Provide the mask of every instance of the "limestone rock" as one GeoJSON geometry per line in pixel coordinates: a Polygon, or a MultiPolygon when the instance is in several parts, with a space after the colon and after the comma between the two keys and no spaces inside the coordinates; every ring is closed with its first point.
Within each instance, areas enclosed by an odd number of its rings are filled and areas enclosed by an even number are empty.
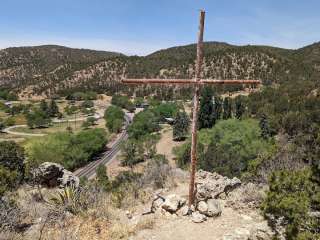
{"type": "Polygon", "coordinates": [[[222,211],[221,206],[219,201],[215,199],[211,199],[207,200],[207,205],[208,207],[206,215],[210,217],[216,217],[221,215],[222,211]]]}
{"type": "Polygon", "coordinates": [[[165,201],[162,205],[162,208],[169,212],[174,213],[180,208],[185,205],[186,201],[185,199],[175,194],[171,194],[166,197],[165,201]]]}
{"type": "Polygon", "coordinates": [[[192,213],[192,216],[191,220],[195,223],[199,223],[203,222],[207,220],[206,216],[197,211],[192,213]]]}
{"type": "Polygon", "coordinates": [[[216,198],[223,193],[227,193],[232,190],[241,185],[241,181],[237,178],[229,179],[231,178],[225,177],[224,177],[216,173],[212,173],[201,170],[197,171],[196,180],[197,191],[196,196],[197,200],[201,201],[202,200],[206,200],[212,198],[216,198]]]}
{"type": "Polygon", "coordinates": [[[182,216],[187,216],[188,214],[189,209],[188,206],[184,206],[179,210],[179,214],[182,216]]]}
{"type": "Polygon", "coordinates": [[[201,214],[205,214],[205,216],[208,212],[208,206],[206,202],[204,201],[200,201],[198,204],[197,209],[201,214]]]}
{"type": "Polygon", "coordinates": [[[73,172],[68,171],[62,166],[60,164],[48,162],[43,162],[33,173],[33,175],[36,182],[47,187],[63,187],[72,185],[76,187],[80,186],[79,185],[79,178],[72,173],[73,172]]]}

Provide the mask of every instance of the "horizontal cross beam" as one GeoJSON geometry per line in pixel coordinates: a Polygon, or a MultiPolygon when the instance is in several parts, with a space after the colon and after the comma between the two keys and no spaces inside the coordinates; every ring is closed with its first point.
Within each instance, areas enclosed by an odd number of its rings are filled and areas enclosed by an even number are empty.
{"type": "Polygon", "coordinates": [[[221,84],[261,84],[261,80],[236,80],[238,79],[230,80],[219,80],[211,79],[213,80],[207,79],[196,80],[192,79],[124,79],[123,78],[122,83],[129,84],[137,84],[135,85],[142,84],[183,84],[185,85],[190,84],[195,85],[216,84],[218,85],[221,84]]]}

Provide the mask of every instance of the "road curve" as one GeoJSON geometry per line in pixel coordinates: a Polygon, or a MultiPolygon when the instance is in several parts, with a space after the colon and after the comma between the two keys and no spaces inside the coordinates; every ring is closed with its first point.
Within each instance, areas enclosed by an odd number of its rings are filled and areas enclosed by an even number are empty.
{"type": "MultiPolygon", "coordinates": [[[[21,127],[27,127],[27,125],[15,125],[6,128],[2,130],[2,132],[13,135],[22,136],[28,136],[41,137],[46,135],[48,134],[44,134],[38,133],[40,134],[34,133],[28,133],[13,131],[13,129],[21,127]]],[[[74,119],[53,119],[52,122],[55,123],[73,122],[78,121],[83,121],[87,120],[90,116],[85,116],[87,117],[83,117],[74,119]]],[[[101,118],[101,116],[97,114],[93,116],[96,120],[97,119],[101,118]]]]}
{"type": "Polygon", "coordinates": [[[75,171],[74,174],[79,177],[85,177],[89,179],[93,178],[96,174],[96,170],[100,164],[106,165],[108,163],[113,159],[120,150],[121,146],[122,143],[127,140],[128,136],[127,131],[127,127],[131,121],[131,117],[126,114],[125,116],[126,124],[125,122],[125,127],[117,138],[112,144],[109,150],[104,153],[103,153],[102,157],[95,161],[91,162],[84,167],[81,168],[75,171]]]}
{"type": "Polygon", "coordinates": [[[20,132],[12,131],[13,129],[21,127],[27,127],[27,125],[13,125],[15,126],[11,126],[6,128],[2,130],[2,132],[13,135],[24,136],[35,136],[39,137],[47,135],[45,134],[28,133],[20,132]]]}

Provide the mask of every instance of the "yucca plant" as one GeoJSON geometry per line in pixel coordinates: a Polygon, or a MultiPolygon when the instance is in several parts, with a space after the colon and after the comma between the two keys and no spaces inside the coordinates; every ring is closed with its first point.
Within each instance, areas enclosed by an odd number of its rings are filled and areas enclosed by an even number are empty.
{"type": "Polygon", "coordinates": [[[51,196],[50,201],[53,205],[63,208],[66,211],[68,211],[74,214],[76,214],[82,211],[86,206],[85,198],[83,196],[81,190],[72,185],[68,186],[61,190],[58,190],[57,193],[51,196]]]}

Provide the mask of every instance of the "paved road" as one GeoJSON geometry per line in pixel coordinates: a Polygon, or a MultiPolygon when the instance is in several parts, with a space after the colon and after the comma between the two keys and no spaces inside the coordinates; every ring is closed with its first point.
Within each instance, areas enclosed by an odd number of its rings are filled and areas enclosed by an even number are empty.
{"type": "Polygon", "coordinates": [[[2,132],[13,135],[24,136],[37,136],[39,137],[47,135],[45,134],[28,133],[20,132],[13,131],[13,129],[21,127],[27,127],[27,125],[13,125],[15,126],[11,126],[6,128],[2,130],[2,132]]]}
{"type": "MultiPolygon", "coordinates": [[[[2,132],[9,134],[21,136],[30,136],[39,137],[47,135],[47,134],[28,133],[13,131],[13,129],[23,127],[27,127],[27,125],[15,125],[6,128],[2,130],[2,132]]],[[[55,123],[71,122],[80,121],[84,121],[91,116],[85,116],[87,117],[83,117],[74,119],[53,119],[52,122],[55,123]]],[[[99,114],[95,114],[95,115],[91,117],[94,117],[96,119],[100,119],[101,117],[101,115],[99,114]]]]}
{"type": "Polygon", "coordinates": [[[89,163],[89,164],[82,168],[75,171],[74,174],[79,177],[85,177],[88,179],[94,178],[96,174],[96,170],[100,164],[107,165],[105,164],[110,163],[119,152],[122,143],[127,140],[128,136],[127,131],[127,127],[131,121],[132,117],[126,114],[125,117],[126,120],[125,127],[114,142],[111,145],[109,150],[102,154],[101,158],[95,161],[89,163]]]}

